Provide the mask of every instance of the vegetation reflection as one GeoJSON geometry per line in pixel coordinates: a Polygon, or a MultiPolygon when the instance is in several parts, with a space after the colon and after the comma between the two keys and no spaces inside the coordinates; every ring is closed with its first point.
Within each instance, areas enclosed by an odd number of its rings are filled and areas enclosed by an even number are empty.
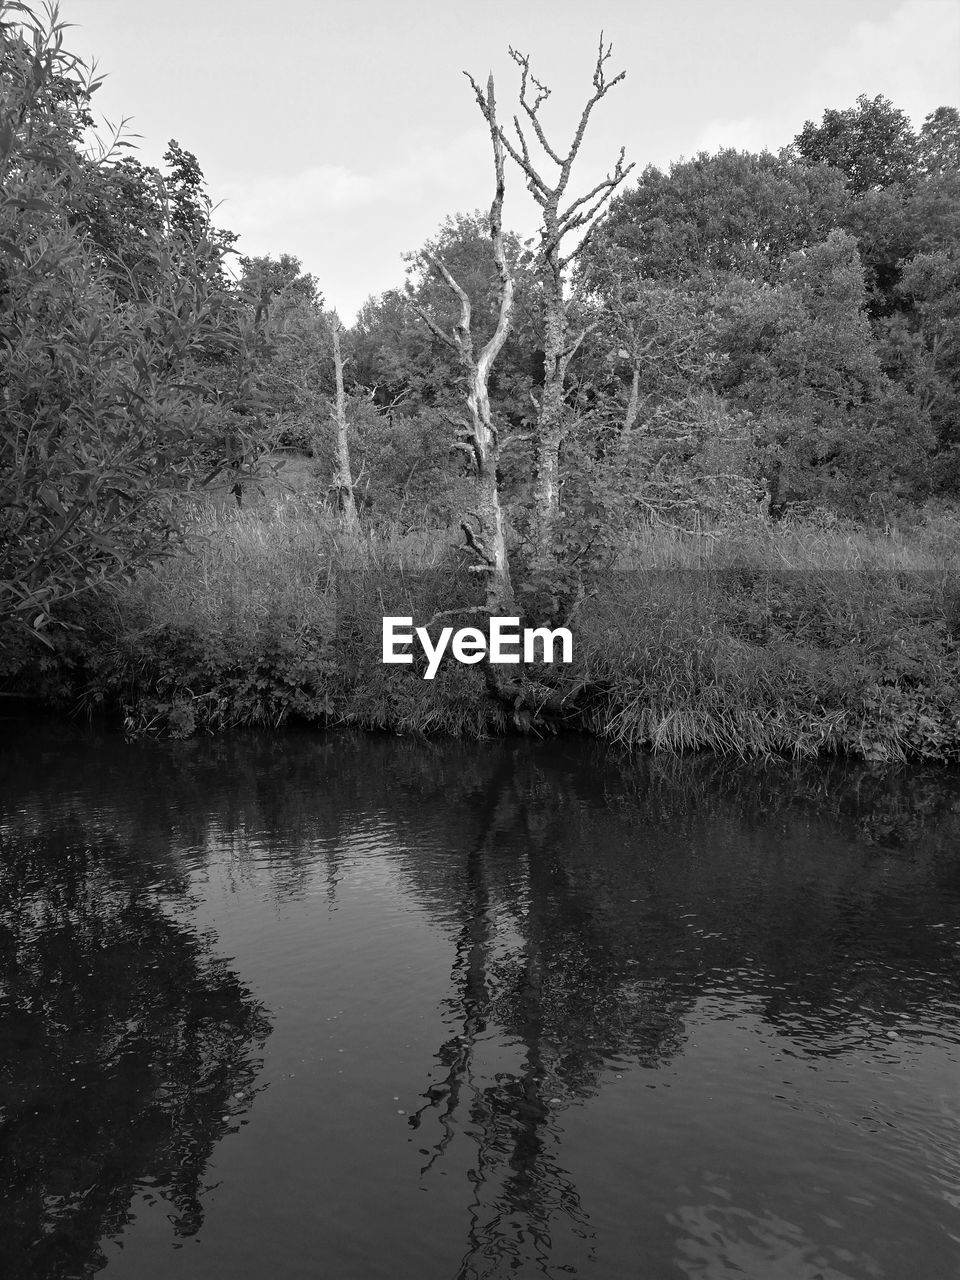
{"type": "MultiPolygon", "coordinates": [[[[682,1052],[686,1018],[697,999],[719,985],[754,986],[759,1013],[776,1031],[823,1055],[840,1052],[860,1032],[877,1039],[900,1016],[943,998],[945,972],[960,991],[960,973],[949,952],[956,940],[939,932],[929,877],[954,878],[943,840],[956,826],[957,779],[942,775],[910,780],[861,768],[836,770],[830,787],[823,771],[726,771],[714,761],[631,761],[618,773],[610,757],[573,771],[553,746],[551,756],[521,746],[492,750],[484,775],[466,768],[459,782],[434,759],[441,778],[422,777],[412,791],[445,789],[463,833],[449,1010],[452,1024],[410,1127],[435,1130],[421,1174],[430,1178],[461,1134],[472,1140],[468,1240],[457,1280],[499,1273],[499,1266],[535,1265],[546,1276],[560,1230],[591,1239],[590,1216],[560,1155],[559,1115],[631,1065],[654,1069],[682,1052]],[[770,830],[786,815],[801,837],[785,859],[772,856],[770,830]],[[485,1042],[505,1037],[517,1050],[517,1064],[494,1071],[485,1042]],[[822,857],[803,826],[818,819],[830,837],[822,857]],[[912,842],[935,831],[938,837],[921,853],[912,842]],[[720,858],[701,856],[718,842],[726,846],[720,858]],[[851,865],[851,836],[862,850],[851,865]],[[844,892],[844,876],[855,882],[857,893],[844,892]],[[903,925],[920,913],[920,931],[903,925]]],[[[419,868],[410,873],[429,893],[419,868]]]]}
{"type": "Polygon", "coordinates": [[[194,1236],[203,1222],[204,1169],[218,1140],[236,1124],[256,1093],[257,1051],[271,1028],[265,1012],[226,964],[212,956],[210,942],[170,914],[182,886],[167,866],[156,884],[157,867],[90,814],[60,814],[39,826],[27,812],[18,819],[8,813],[0,828],[0,1041],[5,1046],[0,1073],[0,1255],[3,1273],[23,1280],[89,1274],[107,1264],[103,1243],[118,1236],[130,1219],[134,1195],[165,1201],[176,1237],[194,1236]]]}

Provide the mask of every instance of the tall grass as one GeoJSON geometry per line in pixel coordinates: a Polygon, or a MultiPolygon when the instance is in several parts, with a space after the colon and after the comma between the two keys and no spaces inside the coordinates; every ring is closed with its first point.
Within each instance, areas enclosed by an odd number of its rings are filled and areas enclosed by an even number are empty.
{"type": "Polygon", "coordinates": [[[960,588],[960,526],[947,516],[905,534],[897,530],[875,531],[844,524],[750,522],[703,534],[651,528],[639,531],[623,558],[638,567],[633,573],[610,574],[579,630],[585,683],[611,690],[595,717],[598,731],[624,744],[680,750],[698,746],[737,754],[850,752],[870,759],[955,758],[960,754],[960,588]]]}
{"type": "MultiPolygon", "coordinates": [[[[526,673],[561,699],[568,712],[560,721],[630,746],[740,754],[850,752],[871,759],[960,758],[960,590],[960,523],[945,515],[908,532],[872,530],[820,520],[772,525],[756,520],[693,533],[654,524],[639,528],[621,549],[617,565],[594,581],[574,623],[574,663],[526,673]]],[[[79,660],[73,682],[88,702],[119,704],[131,729],[160,728],[176,734],[248,724],[279,724],[291,716],[392,730],[476,735],[503,731],[515,719],[510,708],[490,698],[481,668],[445,662],[434,681],[422,680],[422,666],[383,666],[380,621],[385,614],[411,615],[419,625],[441,611],[478,606],[482,588],[464,564],[456,529],[407,532],[388,524],[351,538],[324,504],[291,494],[275,496],[248,510],[215,505],[197,510],[192,550],[140,577],[118,597],[79,660]]]]}
{"type": "Polygon", "coordinates": [[[712,528],[689,530],[650,523],[641,526],[626,540],[616,563],[619,568],[659,569],[752,568],[769,572],[824,570],[850,572],[956,572],[960,567],[960,519],[942,514],[905,531],[895,527],[881,530],[838,520],[816,521],[788,518],[776,523],[757,519],[730,523],[712,528]]]}

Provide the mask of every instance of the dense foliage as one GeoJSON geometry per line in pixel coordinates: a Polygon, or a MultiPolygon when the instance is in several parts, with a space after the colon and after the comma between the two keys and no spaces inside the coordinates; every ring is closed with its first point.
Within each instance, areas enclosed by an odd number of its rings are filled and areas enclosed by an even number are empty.
{"type": "Polygon", "coordinates": [[[170,552],[184,534],[184,493],[260,446],[261,428],[253,409],[247,329],[241,307],[227,286],[222,259],[230,238],[212,227],[196,159],[171,142],[168,179],[111,149],[94,157],[80,148],[95,87],[76,58],[65,52],[55,13],[45,27],[17,5],[0,9],[2,108],[0,112],[0,401],[4,418],[0,449],[0,606],[8,634],[41,634],[62,604],[102,584],[126,578],[138,567],[170,552]]]}

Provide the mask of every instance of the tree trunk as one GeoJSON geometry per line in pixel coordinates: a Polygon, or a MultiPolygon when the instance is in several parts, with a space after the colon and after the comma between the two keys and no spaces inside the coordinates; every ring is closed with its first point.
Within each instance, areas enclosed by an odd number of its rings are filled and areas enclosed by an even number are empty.
{"type": "MultiPolygon", "coordinates": [[[[514,601],[508,561],[504,520],[497,475],[499,460],[499,437],[491,419],[487,385],[489,366],[482,357],[472,371],[472,386],[468,401],[474,426],[474,449],[477,465],[478,492],[476,514],[486,549],[489,568],[487,582],[487,606],[491,615],[509,616],[513,612],[514,601]]],[[[512,280],[510,296],[512,306],[512,280]]]]}
{"type": "Polygon", "coordinates": [[[562,279],[558,279],[548,294],[545,321],[544,383],[538,412],[534,458],[533,513],[534,543],[538,554],[548,554],[553,544],[553,534],[560,507],[560,448],[563,422],[564,386],[567,362],[564,356],[567,323],[562,288],[562,279]]]}
{"type": "Polygon", "coordinates": [[[639,409],[639,390],[640,372],[639,365],[635,363],[633,368],[630,394],[624,420],[624,433],[631,431],[637,420],[639,409]]]}
{"type": "Polygon", "coordinates": [[[488,387],[491,369],[512,327],[514,300],[514,280],[505,253],[502,223],[504,191],[504,165],[501,138],[497,123],[493,76],[489,76],[486,93],[470,78],[479,105],[489,126],[493,146],[496,184],[489,220],[491,241],[499,280],[499,312],[496,330],[477,357],[474,351],[471,329],[471,303],[468,295],[440,259],[429,253],[425,257],[460,301],[460,317],[452,333],[445,332],[427,312],[417,309],[434,334],[457,354],[468,385],[467,402],[470,415],[470,430],[461,446],[467,448],[475,462],[477,480],[477,506],[471,513],[478,527],[472,528],[465,518],[461,524],[468,546],[478,560],[473,569],[486,575],[486,610],[492,615],[512,615],[515,606],[508,561],[504,520],[497,475],[500,451],[499,432],[492,419],[488,387]]]}
{"type": "Polygon", "coordinates": [[[354,492],[350,459],[343,374],[343,361],[340,340],[341,325],[337,313],[333,311],[328,320],[333,345],[336,391],[334,414],[336,433],[336,451],[337,467],[335,479],[338,498],[338,507],[348,531],[355,532],[359,531],[359,521],[354,492]]]}

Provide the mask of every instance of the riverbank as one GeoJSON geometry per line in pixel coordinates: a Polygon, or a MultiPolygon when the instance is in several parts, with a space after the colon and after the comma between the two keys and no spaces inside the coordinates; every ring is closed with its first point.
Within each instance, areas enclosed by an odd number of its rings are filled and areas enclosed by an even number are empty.
{"type": "Polygon", "coordinates": [[[444,659],[434,679],[425,681],[421,667],[382,665],[382,616],[410,616],[421,626],[437,614],[479,605],[479,587],[456,546],[456,533],[386,531],[350,539],[326,509],[295,497],[249,511],[209,510],[199,518],[200,540],[190,554],[179,556],[86,613],[83,632],[61,634],[55,652],[38,655],[16,681],[59,709],[120,716],[129,732],[180,736],[298,720],[410,733],[478,736],[519,730],[582,730],[630,747],[682,750],[700,748],[741,755],[845,753],[871,760],[960,760],[960,543],[956,521],[943,517],[906,533],[759,521],[689,535],[670,528],[641,528],[622,549],[618,566],[592,580],[587,598],[572,620],[573,663],[527,668],[514,700],[493,696],[483,668],[444,659]]]}

